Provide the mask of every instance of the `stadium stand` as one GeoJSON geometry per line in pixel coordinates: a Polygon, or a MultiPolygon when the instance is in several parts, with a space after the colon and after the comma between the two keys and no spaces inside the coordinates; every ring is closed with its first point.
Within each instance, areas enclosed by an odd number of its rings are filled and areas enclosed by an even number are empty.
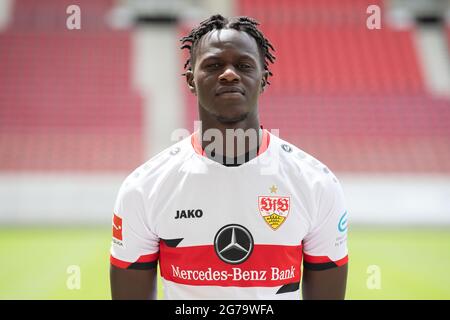
{"type": "Polygon", "coordinates": [[[129,31],[112,31],[101,18],[112,5],[112,1],[76,1],[83,10],[82,31],[66,29],[66,8],[73,2],[54,0],[35,1],[27,0],[16,0],[14,4],[13,20],[8,29],[0,34],[0,88],[0,171],[88,171],[105,172],[121,170],[128,171],[142,162],[142,120],[141,99],[131,86],[131,48],[129,31]]]}
{"type": "MultiPolygon", "coordinates": [[[[274,74],[269,87],[261,101],[261,116],[263,125],[268,129],[278,128],[282,137],[322,160],[334,170],[352,172],[397,172],[434,173],[450,172],[450,103],[448,99],[433,97],[426,92],[413,41],[413,30],[394,30],[384,23],[379,31],[366,29],[367,10],[368,4],[376,4],[383,8],[383,1],[337,0],[267,0],[263,1],[237,0],[238,15],[249,15],[260,21],[262,30],[275,46],[277,60],[271,68],[274,74]]],[[[191,122],[197,111],[192,97],[187,97],[191,122]]]]}
{"type": "MultiPolygon", "coordinates": [[[[237,0],[237,14],[253,16],[262,23],[261,28],[276,48],[277,62],[271,67],[274,76],[261,101],[262,124],[268,129],[279,128],[281,136],[322,160],[334,170],[356,172],[450,172],[450,100],[429,95],[425,88],[413,41],[413,30],[395,30],[383,21],[381,30],[365,29],[368,3],[383,6],[383,1],[337,0],[237,0]]],[[[83,9],[82,32],[66,30],[66,10],[72,0],[15,0],[12,24],[0,36],[0,128],[0,171],[128,171],[143,161],[142,99],[131,85],[131,31],[111,30],[101,18],[113,5],[113,0],[81,1],[76,2],[83,9]]],[[[195,98],[186,91],[186,127],[190,129],[197,116],[195,98]]],[[[187,26],[180,26],[180,36],[187,33],[187,26]]],[[[186,56],[185,52],[180,63],[180,72],[186,56]]],[[[446,29],[450,44],[450,28],[446,29]]],[[[181,78],[180,85],[186,87],[181,78]]]]}

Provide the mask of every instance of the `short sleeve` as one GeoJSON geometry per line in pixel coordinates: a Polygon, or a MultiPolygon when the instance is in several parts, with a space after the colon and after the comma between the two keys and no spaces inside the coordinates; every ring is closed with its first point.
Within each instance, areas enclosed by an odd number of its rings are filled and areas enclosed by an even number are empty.
{"type": "Polygon", "coordinates": [[[138,189],[126,186],[122,186],[117,197],[114,209],[112,225],[112,231],[113,235],[110,253],[110,260],[111,264],[117,267],[125,269],[150,269],[156,267],[159,255],[159,238],[149,228],[144,221],[145,213],[143,198],[138,189]]]}
{"type": "Polygon", "coordinates": [[[317,214],[311,229],[303,240],[303,250],[304,268],[315,270],[324,270],[344,265],[348,262],[347,236],[348,220],[348,214],[345,203],[342,187],[336,178],[332,177],[325,182],[319,189],[317,196],[317,214]]]}

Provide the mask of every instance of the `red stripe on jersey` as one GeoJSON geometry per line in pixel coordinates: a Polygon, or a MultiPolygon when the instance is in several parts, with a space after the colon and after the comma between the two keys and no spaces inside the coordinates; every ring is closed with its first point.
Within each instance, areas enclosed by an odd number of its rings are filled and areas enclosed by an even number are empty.
{"type": "Polygon", "coordinates": [[[228,264],[221,260],[215,252],[213,245],[182,247],[169,247],[162,241],[160,245],[160,260],[161,274],[164,279],[181,284],[194,285],[250,287],[273,287],[300,281],[301,274],[302,246],[262,245],[255,245],[249,258],[241,264],[228,264]]]}
{"type": "Polygon", "coordinates": [[[133,263],[123,261],[116,258],[111,255],[110,256],[110,263],[115,266],[119,268],[126,269],[133,263]]]}
{"type": "Polygon", "coordinates": [[[303,257],[305,262],[310,263],[317,264],[333,262],[334,263],[338,266],[341,266],[347,263],[348,261],[348,255],[347,255],[343,258],[336,261],[331,260],[328,256],[314,256],[303,253],[303,257]]]}
{"type": "Polygon", "coordinates": [[[159,252],[156,252],[156,253],[145,255],[140,256],[139,259],[135,262],[141,263],[145,263],[152,262],[158,260],[159,254],[159,252]]]}
{"type": "Polygon", "coordinates": [[[196,153],[202,156],[205,156],[205,151],[203,150],[202,146],[199,141],[198,134],[198,132],[195,132],[191,137],[191,143],[196,153]]]}
{"type": "MultiPolygon", "coordinates": [[[[205,156],[205,152],[202,147],[202,145],[198,136],[200,132],[195,132],[191,137],[191,143],[196,153],[202,156],[205,156]]],[[[267,131],[267,130],[263,129],[262,141],[260,146],[259,147],[258,156],[265,152],[267,150],[270,143],[270,136],[267,131]]]]}
{"type": "Polygon", "coordinates": [[[347,264],[348,262],[348,255],[345,256],[345,257],[339,260],[333,262],[338,266],[341,266],[347,264]]]}
{"type": "Polygon", "coordinates": [[[140,256],[135,262],[127,262],[116,258],[111,255],[110,256],[110,260],[111,264],[119,268],[126,269],[131,265],[134,263],[147,263],[152,262],[158,260],[159,254],[159,252],[151,254],[145,255],[140,256]]]}

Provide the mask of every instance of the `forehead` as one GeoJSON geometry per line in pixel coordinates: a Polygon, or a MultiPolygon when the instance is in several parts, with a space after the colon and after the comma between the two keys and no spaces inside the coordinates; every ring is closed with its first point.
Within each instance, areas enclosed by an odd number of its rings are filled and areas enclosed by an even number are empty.
{"type": "Polygon", "coordinates": [[[256,59],[260,58],[259,48],[254,38],[245,32],[232,29],[222,29],[218,30],[214,29],[202,37],[197,45],[196,52],[197,59],[211,55],[217,55],[227,51],[233,51],[238,54],[252,56],[256,59]]]}

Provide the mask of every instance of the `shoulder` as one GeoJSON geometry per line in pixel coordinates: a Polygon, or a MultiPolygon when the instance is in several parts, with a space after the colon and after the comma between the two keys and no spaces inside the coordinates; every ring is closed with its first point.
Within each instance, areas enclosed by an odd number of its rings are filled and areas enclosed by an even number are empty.
{"type": "Polygon", "coordinates": [[[135,169],[124,179],[119,192],[121,193],[138,192],[156,184],[166,175],[176,172],[178,168],[184,164],[186,160],[193,156],[194,152],[191,143],[191,136],[189,136],[174,144],[157,154],[135,169]]]}
{"type": "Polygon", "coordinates": [[[271,136],[273,142],[273,146],[278,149],[279,157],[283,172],[288,172],[293,185],[299,190],[304,197],[304,200],[309,199],[312,208],[311,215],[312,221],[321,221],[329,215],[333,213],[341,215],[345,208],[345,197],[340,182],[332,171],[323,162],[296,146],[286,141],[275,136],[271,136]]]}
{"type": "Polygon", "coordinates": [[[335,185],[340,183],[334,173],[330,170],[328,166],[309,153],[303,150],[299,147],[271,133],[270,138],[270,142],[275,150],[274,154],[279,158],[281,164],[291,170],[291,172],[296,172],[300,180],[307,182],[313,187],[314,186],[320,188],[331,188],[335,185]]]}

